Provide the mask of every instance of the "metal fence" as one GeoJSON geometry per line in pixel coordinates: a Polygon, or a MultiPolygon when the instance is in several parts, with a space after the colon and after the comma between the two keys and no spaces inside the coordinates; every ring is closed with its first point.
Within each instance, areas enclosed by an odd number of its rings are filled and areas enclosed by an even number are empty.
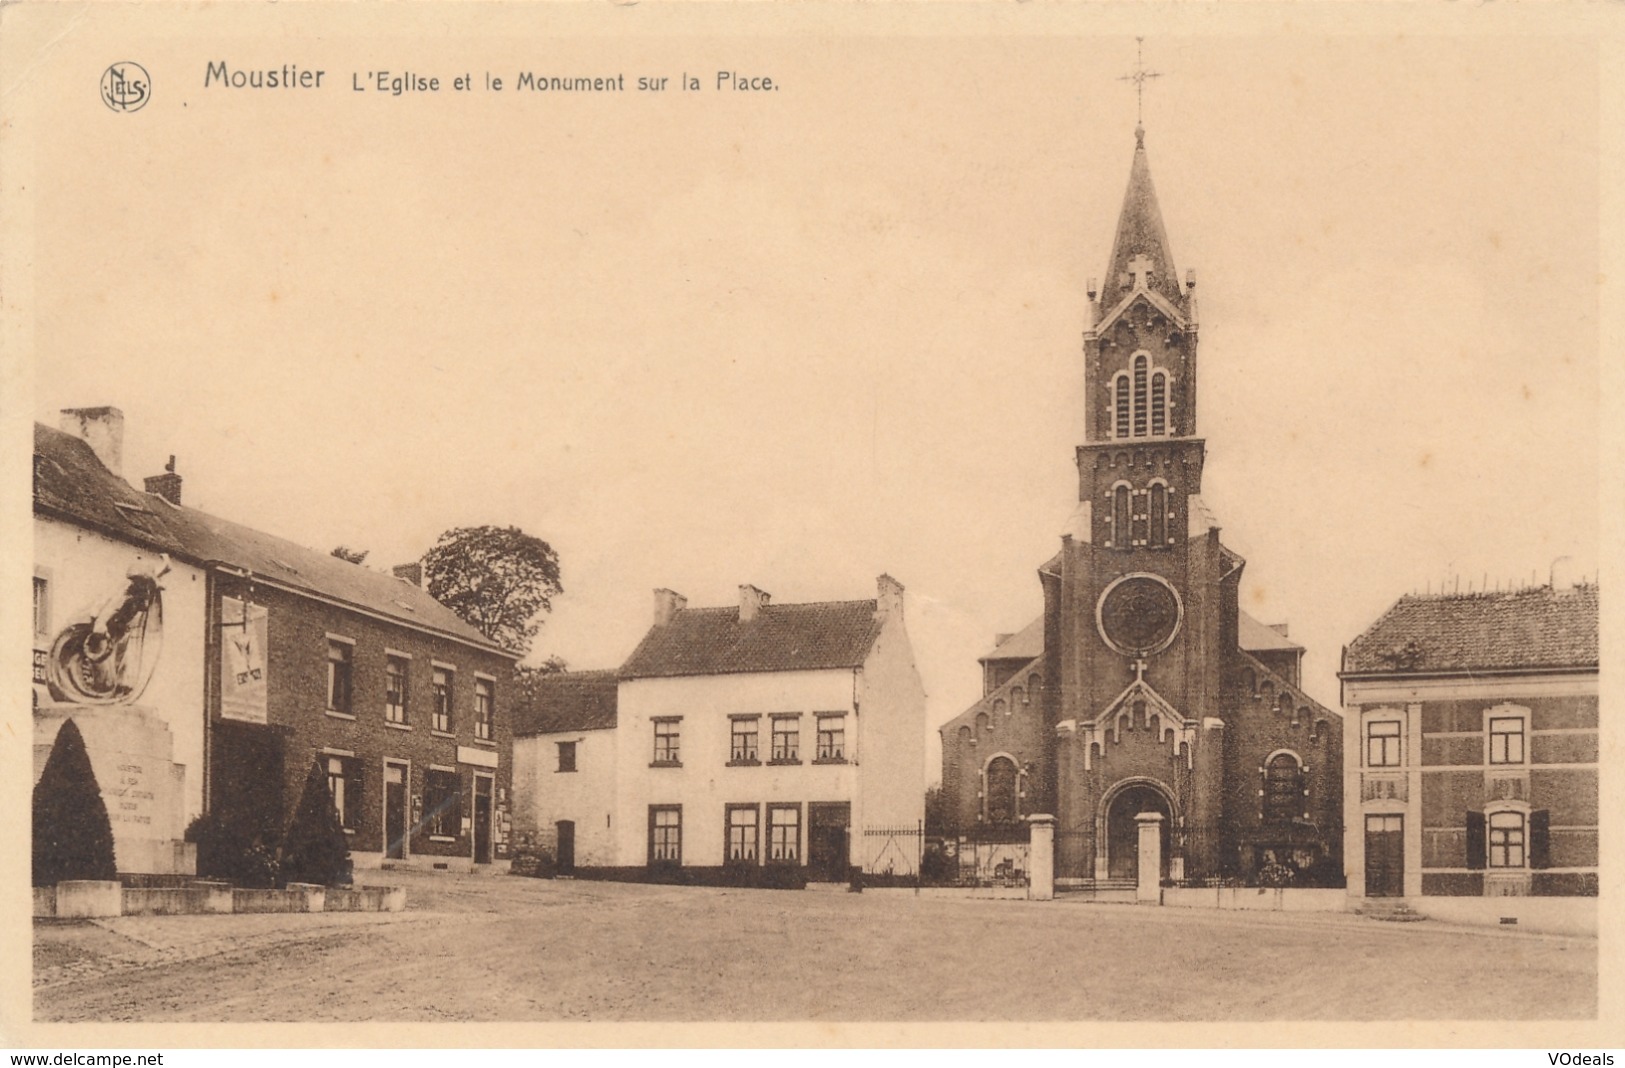
{"type": "Polygon", "coordinates": [[[863,853],[861,866],[866,874],[887,878],[919,880],[926,844],[923,823],[910,826],[887,826],[865,827],[863,831],[863,853]]]}

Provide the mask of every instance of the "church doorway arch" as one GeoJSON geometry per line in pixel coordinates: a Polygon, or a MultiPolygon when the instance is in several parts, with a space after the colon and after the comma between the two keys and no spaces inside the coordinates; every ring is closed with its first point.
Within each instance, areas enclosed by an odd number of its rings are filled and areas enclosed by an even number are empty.
{"type": "Polygon", "coordinates": [[[1170,870],[1169,832],[1175,817],[1174,807],[1166,787],[1154,780],[1140,779],[1119,783],[1102,800],[1102,819],[1104,834],[1098,835],[1097,872],[1112,880],[1137,880],[1139,869],[1139,827],[1136,817],[1142,813],[1155,812],[1163,816],[1160,878],[1167,878],[1170,870]]]}

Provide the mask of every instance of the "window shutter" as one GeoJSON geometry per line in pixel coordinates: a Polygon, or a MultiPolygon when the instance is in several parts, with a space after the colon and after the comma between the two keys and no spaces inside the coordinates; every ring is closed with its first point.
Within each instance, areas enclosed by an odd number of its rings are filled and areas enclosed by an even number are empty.
{"type": "Polygon", "coordinates": [[[1487,850],[1486,835],[1486,822],[1484,814],[1480,811],[1467,811],[1466,816],[1466,866],[1470,869],[1481,869],[1485,867],[1487,850]]]}
{"type": "Polygon", "coordinates": [[[1532,869],[1544,869],[1550,867],[1549,828],[1549,810],[1532,810],[1529,817],[1529,864],[1532,869]]]}

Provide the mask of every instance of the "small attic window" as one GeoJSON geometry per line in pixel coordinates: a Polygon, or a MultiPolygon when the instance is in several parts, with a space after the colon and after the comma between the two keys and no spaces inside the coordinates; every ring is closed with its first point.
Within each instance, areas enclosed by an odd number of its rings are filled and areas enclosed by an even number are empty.
{"type": "Polygon", "coordinates": [[[415,612],[415,607],[400,599],[392,599],[393,603],[397,606],[407,611],[411,611],[415,612]]]}

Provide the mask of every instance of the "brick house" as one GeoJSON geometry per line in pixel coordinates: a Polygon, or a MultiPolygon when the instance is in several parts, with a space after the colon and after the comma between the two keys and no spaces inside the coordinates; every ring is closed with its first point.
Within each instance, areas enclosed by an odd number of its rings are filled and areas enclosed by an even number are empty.
{"type": "Polygon", "coordinates": [[[1333,882],[1341,849],[1343,733],[1339,714],[1311,698],[1300,685],[1301,645],[1239,611],[1239,587],[1245,560],[1221,542],[1219,523],[1201,497],[1206,444],[1197,434],[1198,317],[1193,275],[1178,276],[1151,177],[1142,129],[1137,129],[1130,176],[1102,286],[1090,281],[1083,339],[1085,442],[1075,449],[1079,495],[1056,554],[1038,569],[1043,615],[983,656],[984,692],[977,702],[942,727],[944,799],[962,834],[1003,826],[1015,834],[1026,815],[1054,814],[1057,883],[1085,886],[1139,878],[1137,816],[1161,817],[1163,878],[1256,877],[1272,863],[1333,882]]]}
{"type": "Polygon", "coordinates": [[[1599,597],[1595,584],[1470,594],[1405,595],[1345,649],[1342,668],[1346,750],[1357,755],[1346,766],[1345,864],[1349,894],[1359,897],[1597,896],[1598,888],[1599,664],[1598,647],[1599,597]]]}
{"type": "MultiPolygon", "coordinates": [[[[393,864],[459,869],[507,866],[511,825],[511,728],[505,704],[515,656],[490,642],[413,582],[368,569],[182,504],[182,477],[172,469],[146,480],[148,493],[136,493],[87,448],[107,438],[94,425],[84,437],[36,426],[36,507],[44,523],[77,508],[81,525],[101,527],[117,515],[132,529],[107,531],[141,548],[170,554],[165,596],[184,610],[169,613],[161,669],[179,674],[177,698],[162,694],[187,770],[187,813],[230,810],[251,815],[273,841],[293,812],[313,760],[325,770],[358,866],[393,864]]],[[[65,538],[47,530],[52,544],[65,538]]]]}
{"type": "Polygon", "coordinates": [[[854,866],[873,872],[912,870],[915,851],[895,849],[895,839],[865,830],[918,826],[924,815],[924,694],[903,621],[903,587],[888,576],[879,577],[876,599],[779,605],[754,586],[741,586],[737,608],[687,608],[685,599],[669,590],[657,590],[654,625],[619,670],[573,682],[565,675],[538,687],[536,707],[521,714],[526,734],[515,747],[527,823],[541,838],[569,823],[577,865],[655,871],[685,878],[750,881],[752,870],[770,866],[795,867],[812,879],[845,880],[854,866]]]}

